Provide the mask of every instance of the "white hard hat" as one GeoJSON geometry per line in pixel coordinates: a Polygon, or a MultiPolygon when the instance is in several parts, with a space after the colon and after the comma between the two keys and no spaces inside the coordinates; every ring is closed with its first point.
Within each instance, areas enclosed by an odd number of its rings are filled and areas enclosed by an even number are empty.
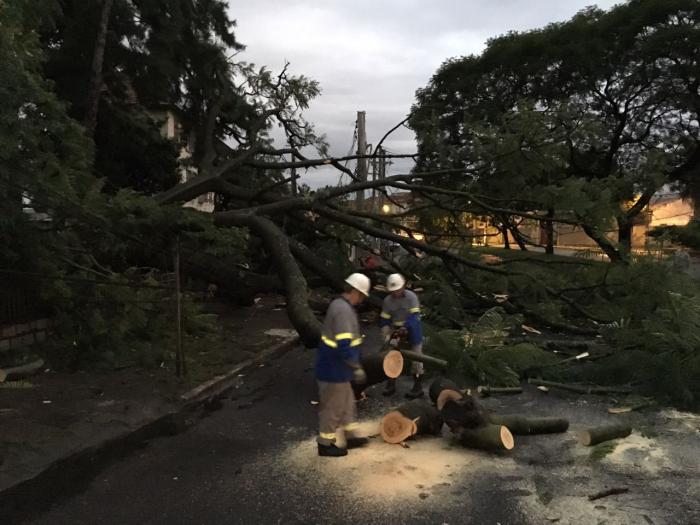
{"type": "Polygon", "coordinates": [[[370,296],[369,295],[371,284],[370,279],[365,275],[361,273],[354,273],[346,278],[345,282],[366,296],[370,296]]]}
{"type": "Polygon", "coordinates": [[[404,287],[406,283],[405,279],[400,273],[396,273],[388,276],[386,285],[387,291],[392,292],[398,290],[404,287]]]}

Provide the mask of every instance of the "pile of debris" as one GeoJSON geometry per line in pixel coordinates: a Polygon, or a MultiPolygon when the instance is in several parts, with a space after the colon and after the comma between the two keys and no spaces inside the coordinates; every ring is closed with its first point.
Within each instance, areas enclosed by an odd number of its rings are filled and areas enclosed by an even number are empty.
{"type": "MultiPolygon", "coordinates": [[[[383,417],[380,424],[380,434],[386,443],[402,444],[411,437],[421,435],[442,435],[443,424],[448,427],[461,445],[470,448],[490,450],[512,450],[515,446],[514,435],[528,435],[558,433],[566,432],[569,427],[569,420],[557,417],[526,417],[519,415],[502,415],[490,413],[484,409],[470,391],[460,389],[453,381],[440,376],[430,385],[429,396],[431,401],[417,399],[403,404],[383,417]]],[[[623,424],[613,424],[581,430],[578,434],[579,441],[582,445],[591,446],[605,441],[628,436],[631,432],[631,426],[623,424]]],[[[481,395],[490,395],[496,392],[490,389],[481,389],[481,395]]],[[[517,393],[517,389],[509,389],[508,394],[517,393]]]]}

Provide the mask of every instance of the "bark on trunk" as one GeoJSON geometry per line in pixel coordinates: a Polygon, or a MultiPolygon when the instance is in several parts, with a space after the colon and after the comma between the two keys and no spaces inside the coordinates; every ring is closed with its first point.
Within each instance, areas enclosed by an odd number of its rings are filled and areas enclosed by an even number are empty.
{"type": "Polygon", "coordinates": [[[508,230],[509,219],[505,214],[501,219],[501,232],[503,236],[504,240],[504,248],[510,250],[509,229],[508,230]]]}
{"type": "Polygon", "coordinates": [[[569,425],[568,420],[562,418],[546,417],[542,417],[530,418],[517,415],[490,415],[489,419],[491,423],[505,426],[515,435],[526,435],[539,434],[558,433],[567,432],[569,425]]]}
{"type": "MultiPolygon", "coordinates": [[[[545,233],[545,254],[554,254],[554,224],[552,220],[545,220],[543,225],[545,233]]],[[[547,209],[547,217],[554,217],[554,209],[547,209]]]]}
{"type": "Polygon", "coordinates": [[[519,230],[517,226],[509,222],[509,228],[513,236],[521,251],[528,251],[527,247],[522,235],[519,230]]]}
{"type": "Polygon", "coordinates": [[[109,25],[109,20],[111,9],[113,4],[113,0],[103,0],[100,19],[100,23],[95,44],[91,69],[90,82],[86,104],[86,110],[84,124],[87,132],[90,137],[94,136],[97,120],[98,109],[102,87],[102,76],[107,34],[109,25]]]}
{"type": "Polygon", "coordinates": [[[482,397],[488,397],[492,395],[516,395],[522,393],[522,387],[499,387],[481,386],[477,386],[477,393],[482,397]]]}
{"type": "Polygon", "coordinates": [[[440,411],[445,422],[452,431],[457,433],[464,429],[473,429],[488,423],[488,417],[481,407],[471,395],[465,395],[461,400],[450,399],[446,400],[440,411]]]}
{"type": "Polygon", "coordinates": [[[461,393],[461,390],[456,383],[449,379],[444,377],[437,377],[431,384],[429,388],[429,396],[432,402],[436,403],[439,396],[441,392],[445,390],[449,390],[461,393]]]}
{"type": "Polygon", "coordinates": [[[385,442],[395,444],[400,443],[415,435],[438,435],[442,432],[443,420],[439,411],[423,400],[415,400],[402,405],[383,417],[380,423],[380,434],[385,442]]]}
{"type": "Polygon", "coordinates": [[[592,385],[591,386],[560,383],[551,381],[529,378],[527,383],[537,386],[542,386],[556,388],[582,394],[629,394],[633,391],[629,387],[617,386],[612,386],[608,387],[592,385]]]}
{"type": "Polygon", "coordinates": [[[302,341],[307,347],[315,347],[318,343],[321,333],[321,324],[314,314],[308,303],[308,289],[306,280],[290,250],[288,238],[275,223],[264,217],[240,214],[229,217],[229,222],[239,226],[246,226],[262,240],[267,251],[270,255],[285,288],[287,303],[287,314],[292,324],[299,334],[302,341]]]}
{"type": "Polygon", "coordinates": [[[477,428],[467,429],[463,429],[459,434],[459,441],[464,447],[489,450],[510,450],[514,448],[514,438],[508,428],[504,426],[493,424],[487,424],[477,428]]]}
{"type": "Polygon", "coordinates": [[[609,239],[592,227],[586,225],[582,225],[582,228],[587,235],[598,244],[598,245],[609,258],[612,263],[625,263],[627,262],[623,256],[609,239]]]}
{"type": "Polygon", "coordinates": [[[404,357],[408,359],[426,364],[430,364],[435,365],[442,368],[447,368],[448,364],[447,361],[430,355],[415,352],[408,350],[401,349],[400,351],[404,357]]]}
{"type": "Polygon", "coordinates": [[[618,218],[618,250],[623,258],[628,259],[631,253],[632,241],[633,224],[631,220],[625,217],[626,218],[618,218]]]}
{"type": "Polygon", "coordinates": [[[579,432],[578,438],[580,443],[585,446],[593,446],[602,442],[629,436],[632,430],[630,426],[625,424],[611,424],[598,427],[586,429],[579,432]]]}

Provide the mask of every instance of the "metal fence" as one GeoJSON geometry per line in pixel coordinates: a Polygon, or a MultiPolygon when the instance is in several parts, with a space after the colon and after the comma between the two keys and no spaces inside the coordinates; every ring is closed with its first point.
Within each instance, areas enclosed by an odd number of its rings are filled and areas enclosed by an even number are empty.
{"type": "Polygon", "coordinates": [[[39,291],[35,284],[16,280],[11,280],[0,277],[0,325],[5,325],[32,320],[46,315],[47,309],[40,299],[39,291]]]}

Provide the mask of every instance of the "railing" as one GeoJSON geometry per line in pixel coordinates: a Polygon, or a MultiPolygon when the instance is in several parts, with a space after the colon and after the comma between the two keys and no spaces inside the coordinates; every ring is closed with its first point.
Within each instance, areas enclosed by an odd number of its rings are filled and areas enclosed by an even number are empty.
{"type": "Polygon", "coordinates": [[[0,325],[5,325],[32,320],[38,318],[45,317],[47,310],[40,300],[38,290],[34,285],[21,282],[11,281],[4,279],[0,279],[0,325]]]}

